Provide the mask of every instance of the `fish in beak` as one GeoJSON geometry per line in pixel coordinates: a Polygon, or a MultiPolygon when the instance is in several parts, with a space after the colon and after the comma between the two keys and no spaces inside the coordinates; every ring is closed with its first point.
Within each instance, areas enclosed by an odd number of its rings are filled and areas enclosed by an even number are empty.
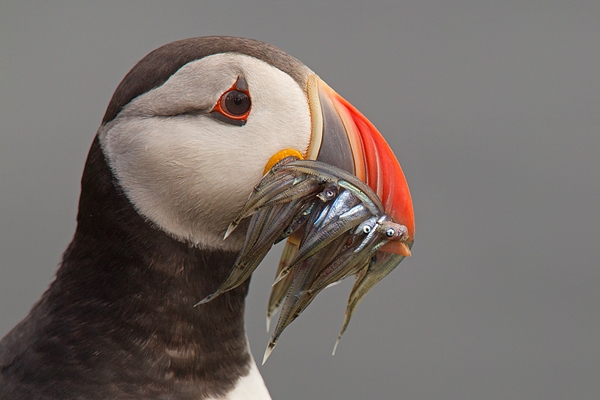
{"type": "Polygon", "coordinates": [[[286,241],[269,301],[267,313],[267,330],[274,314],[281,308],[279,319],[265,353],[263,364],[274,348],[281,333],[312,301],[319,292],[351,275],[357,276],[348,301],[344,323],[336,345],[347,327],[354,309],[370,289],[394,269],[405,257],[410,256],[414,237],[414,215],[411,197],[406,180],[400,165],[386,141],[369,120],[317,76],[313,74],[308,77],[306,90],[312,122],[311,140],[308,150],[284,149],[272,156],[265,168],[265,174],[255,187],[243,209],[227,229],[225,239],[234,231],[243,219],[250,218],[243,247],[229,276],[215,292],[198,303],[203,304],[246,281],[274,244],[282,240],[286,241]]]}

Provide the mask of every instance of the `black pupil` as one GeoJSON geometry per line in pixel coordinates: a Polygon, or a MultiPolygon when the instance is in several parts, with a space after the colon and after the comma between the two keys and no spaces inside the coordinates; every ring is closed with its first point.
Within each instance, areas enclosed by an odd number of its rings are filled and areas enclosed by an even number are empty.
{"type": "Polygon", "coordinates": [[[224,104],[226,111],[235,116],[240,116],[245,114],[249,110],[250,106],[250,99],[246,93],[236,90],[232,90],[226,95],[224,104]]]}

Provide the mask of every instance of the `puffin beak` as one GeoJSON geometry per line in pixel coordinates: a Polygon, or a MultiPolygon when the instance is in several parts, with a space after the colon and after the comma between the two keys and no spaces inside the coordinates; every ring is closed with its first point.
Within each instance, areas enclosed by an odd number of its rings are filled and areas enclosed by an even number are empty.
{"type": "Polygon", "coordinates": [[[401,167],[393,152],[385,140],[372,123],[353,106],[331,88],[314,73],[308,80],[307,92],[312,121],[312,136],[311,144],[307,152],[307,158],[317,160],[338,167],[351,173],[367,184],[381,200],[385,211],[395,222],[405,226],[408,232],[406,240],[389,242],[380,250],[410,257],[410,251],[414,238],[414,214],[412,201],[407,182],[401,167]]]}

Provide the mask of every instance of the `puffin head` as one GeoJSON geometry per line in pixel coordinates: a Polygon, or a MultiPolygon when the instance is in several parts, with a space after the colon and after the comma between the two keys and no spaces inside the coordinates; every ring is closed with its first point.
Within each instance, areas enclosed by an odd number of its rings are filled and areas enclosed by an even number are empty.
{"type": "MultiPolygon", "coordinates": [[[[328,86],[304,64],[271,45],[254,40],[229,37],[201,37],[170,43],[148,54],[127,74],[114,93],[98,133],[100,144],[112,172],[129,200],[139,214],[172,237],[200,248],[239,251],[243,244],[243,228],[223,240],[228,226],[242,208],[253,188],[271,166],[288,155],[322,161],[350,172],[368,184],[382,200],[386,213],[407,227],[409,247],[414,237],[414,221],[411,197],[404,175],[392,151],[375,127],[357,110],[328,86]]],[[[393,252],[406,253],[406,247],[388,250],[393,252]]]]}
{"type": "Polygon", "coordinates": [[[253,40],[228,37],[204,37],[172,42],[146,55],[125,77],[115,91],[89,153],[83,175],[76,230],[52,284],[26,318],[0,341],[0,392],[15,398],[101,398],[270,398],[248,348],[243,315],[250,274],[275,242],[288,238],[267,310],[268,320],[280,308],[280,317],[264,356],[266,361],[283,329],[301,313],[321,290],[351,275],[357,277],[349,299],[341,337],[358,302],[409,253],[414,235],[412,202],[401,167],[383,137],[368,120],[302,63],[272,46],[253,40]]]}

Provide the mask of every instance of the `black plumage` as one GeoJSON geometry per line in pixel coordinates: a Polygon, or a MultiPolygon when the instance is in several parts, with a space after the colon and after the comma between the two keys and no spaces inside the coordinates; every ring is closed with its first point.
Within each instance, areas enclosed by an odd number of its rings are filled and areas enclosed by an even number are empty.
{"type": "Polygon", "coordinates": [[[207,295],[225,278],[236,256],[231,252],[201,250],[175,240],[148,223],[134,210],[111,173],[96,137],[90,151],[83,175],[76,234],[65,253],[55,280],[28,316],[0,342],[0,399],[45,399],[166,398],[197,399],[224,394],[231,389],[238,377],[247,374],[250,360],[244,332],[244,300],[247,293],[248,283],[201,308],[192,305],[207,295]]]}

